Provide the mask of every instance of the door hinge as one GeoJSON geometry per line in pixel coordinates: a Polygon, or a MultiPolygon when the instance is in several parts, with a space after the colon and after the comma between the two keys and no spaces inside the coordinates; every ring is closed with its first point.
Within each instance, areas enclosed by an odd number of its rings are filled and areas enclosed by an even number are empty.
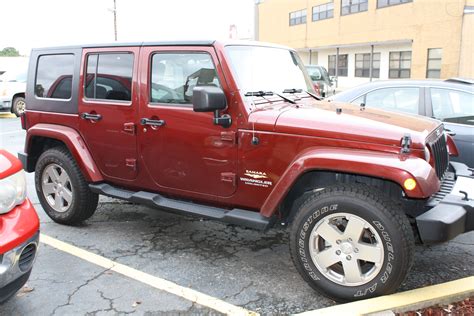
{"type": "Polygon", "coordinates": [[[221,174],[221,181],[229,183],[231,183],[235,188],[236,184],[236,174],[231,172],[224,172],[222,173],[221,174]]]}
{"type": "Polygon", "coordinates": [[[135,158],[129,158],[125,159],[126,168],[127,167],[128,167],[135,171],[136,171],[137,167],[137,163],[135,158]]]}
{"type": "Polygon", "coordinates": [[[135,123],[129,122],[128,123],[124,123],[123,128],[124,132],[134,135],[135,135],[136,127],[135,123]]]}
{"type": "Polygon", "coordinates": [[[224,141],[231,142],[233,144],[237,144],[237,140],[236,133],[232,131],[223,131],[225,132],[221,132],[221,140],[224,141]]]}

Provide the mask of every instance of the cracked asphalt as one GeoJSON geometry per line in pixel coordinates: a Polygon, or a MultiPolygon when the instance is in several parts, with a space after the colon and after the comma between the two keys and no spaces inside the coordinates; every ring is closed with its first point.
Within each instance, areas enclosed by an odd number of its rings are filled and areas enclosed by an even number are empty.
{"type": "MultiPolygon", "coordinates": [[[[96,214],[82,226],[74,227],[63,226],[52,222],[39,205],[34,188],[33,174],[28,174],[28,193],[40,216],[42,233],[136,269],[262,314],[285,314],[296,313],[333,305],[334,302],[316,293],[305,284],[293,266],[288,249],[288,231],[284,228],[275,229],[265,233],[212,221],[166,213],[159,210],[102,197],[96,214]]],[[[0,315],[115,315],[119,314],[158,315],[166,313],[177,314],[220,314],[213,310],[123,276],[41,243],[38,257],[27,286],[8,302],[0,306],[0,315]]],[[[474,275],[474,232],[460,236],[449,243],[432,246],[417,246],[413,268],[399,291],[435,284],[474,275]]],[[[23,148],[24,132],[20,130],[19,120],[2,118],[0,122],[0,147],[15,153],[23,148]]]]}

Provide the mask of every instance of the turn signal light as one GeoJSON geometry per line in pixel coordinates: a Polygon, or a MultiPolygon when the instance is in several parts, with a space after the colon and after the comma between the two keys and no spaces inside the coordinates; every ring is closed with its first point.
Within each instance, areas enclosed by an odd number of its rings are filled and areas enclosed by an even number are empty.
{"type": "Polygon", "coordinates": [[[411,190],[415,189],[416,185],[416,181],[414,179],[410,178],[404,181],[404,188],[409,191],[413,191],[411,190]]]}

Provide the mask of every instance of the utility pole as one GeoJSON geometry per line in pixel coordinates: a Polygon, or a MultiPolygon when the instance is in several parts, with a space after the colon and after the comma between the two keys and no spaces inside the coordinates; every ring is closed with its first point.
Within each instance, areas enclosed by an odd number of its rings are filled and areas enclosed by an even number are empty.
{"type": "Polygon", "coordinates": [[[116,0],[113,0],[114,4],[113,10],[114,20],[114,38],[116,42],[117,40],[117,13],[116,4],[116,0]]]}

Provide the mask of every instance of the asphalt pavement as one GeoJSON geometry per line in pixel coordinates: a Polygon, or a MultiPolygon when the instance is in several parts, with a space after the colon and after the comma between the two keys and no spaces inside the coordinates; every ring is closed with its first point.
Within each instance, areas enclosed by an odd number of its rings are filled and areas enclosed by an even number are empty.
{"type": "MultiPolygon", "coordinates": [[[[316,293],[302,280],[293,266],[288,249],[288,233],[285,227],[271,230],[266,233],[203,219],[170,214],[159,210],[102,197],[97,211],[93,217],[80,226],[74,227],[63,226],[52,222],[42,209],[35,192],[33,174],[28,174],[28,194],[40,216],[42,233],[129,267],[192,289],[245,309],[263,314],[291,314],[333,305],[334,302],[316,293]]],[[[45,244],[41,244],[38,257],[27,285],[11,300],[0,306],[0,315],[112,315],[121,314],[158,315],[166,313],[177,314],[219,314],[219,312],[163,290],[152,287],[137,279],[127,277],[45,244]]],[[[460,236],[449,243],[432,246],[417,246],[412,270],[400,289],[402,291],[444,282],[474,275],[474,232],[460,236]]],[[[25,132],[21,130],[19,120],[15,118],[0,118],[0,147],[14,153],[23,150],[25,132]]]]}

